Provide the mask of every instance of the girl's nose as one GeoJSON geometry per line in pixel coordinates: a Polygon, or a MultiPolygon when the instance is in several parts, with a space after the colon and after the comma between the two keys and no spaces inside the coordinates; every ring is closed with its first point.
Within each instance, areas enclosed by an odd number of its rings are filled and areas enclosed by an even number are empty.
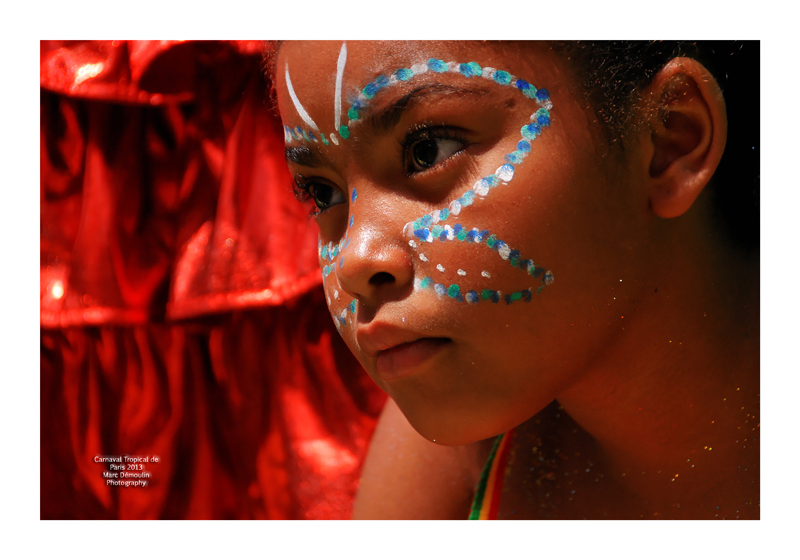
{"type": "Polygon", "coordinates": [[[379,208],[391,208],[380,204],[368,205],[366,200],[358,200],[358,207],[354,204],[352,214],[352,224],[346,233],[347,237],[336,272],[342,288],[362,304],[374,309],[387,301],[398,300],[408,295],[413,287],[414,271],[408,244],[403,235],[403,222],[400,217],[390,212],[381,212],[379,208]]]}

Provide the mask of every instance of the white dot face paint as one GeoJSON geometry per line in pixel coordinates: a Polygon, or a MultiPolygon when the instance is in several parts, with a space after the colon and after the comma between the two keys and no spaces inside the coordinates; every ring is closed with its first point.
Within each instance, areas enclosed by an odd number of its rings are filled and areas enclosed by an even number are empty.
{"type": "Polygon", "coordinates": [[[514,168],[509,165],[504,165],[497,169],[496,174],[497,178],[501,181],[506,182],[512,181],[514,174],[514,168]]]}
{"type": "Polygon", "coordinates": [[[485,197],[489,192],[490,188],[488,183],[482,179],[477,181],[473,187],[473,189],[478,196],[485,197]]]}
{"type": "Polygon", "coordinates": [[[509,246],[507,244],[503,244],[499,249],[498,247],[498,253],[503,260],[508,260],[510,255],[511,250],[509,246]]]}

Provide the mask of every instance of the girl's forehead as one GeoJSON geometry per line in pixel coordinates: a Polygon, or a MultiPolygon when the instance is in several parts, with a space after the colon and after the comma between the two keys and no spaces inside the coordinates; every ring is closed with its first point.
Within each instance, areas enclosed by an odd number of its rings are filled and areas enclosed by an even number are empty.
{"type": "MultiPolygon", "coordinates": [[[[482,62],[506,61],[510,64],[529,58],[525,52],[546,51],[545,45],[533,42],[516,44],[482,41],[347,41],[347,68],[343,79],[350,80],[373,77],[378,74],[433,57],[482,62]]],[[[281,69],[288,64],[292,69],[292,79],[295,73],[311,73],[318,79],[323,79],[336,72],[338,60],[343,42],[337,41],[290,41],[282,44],[278,58],[278,76],[282,77],[281,69]]]]}
{"type": "MultiPolygon", "coordinates": [[[[435,51],[466,54],[467,52],[479,50],[480,43],[435,41],[347,41],[348,57],[348,68],[379,71],[384,67],[397,63],[401,63],[425,54],[429,55],[435,51]]],[[[290,41],[282,44],[278,57],[283,63],[306,65],[328,64],[332,61],[335,66],[343,41],[290,41]]]]}
{"type": "Polygon", "coordinates": [[[486,99],[498,102],[508,95],[509,88],[533,97],[537,90],[530,81],[534,79],[541,88],[555,72],[551,54],[544,45],[535,43],[509,44],[498,42],[431,41],[423,42],[372,42],[356,41],[346,42],[322,41],[318,42],[288,42],[281,45],[276,67],[278,103],[284,123],[287,144],[298,142],[331,144],[349,137],[353,125],[360,127],[381,105],[404,104],[393,97],[415,96],[417,91],[438,83],[451,86],[455,89],[482,89],[486,99]],[[497,96],[486,95],[494,89],[497,96]]]}

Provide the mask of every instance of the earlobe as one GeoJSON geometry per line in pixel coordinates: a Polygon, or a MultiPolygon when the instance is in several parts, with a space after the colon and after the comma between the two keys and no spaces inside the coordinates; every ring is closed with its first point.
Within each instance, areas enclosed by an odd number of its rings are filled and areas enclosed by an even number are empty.
{"type": "Polygon", "coordinates": [[[648,171],[650,207],[657,216],[667,218],[679,216],[689,209],[713,176],[724,151],[727,133],[727,120],[723,96],[715,79],[701,63],[687,58],[675,58],[663,67],[645,92],[644,103],[648,103],[653,113],[650,130],[651,154],[648,171]]]}

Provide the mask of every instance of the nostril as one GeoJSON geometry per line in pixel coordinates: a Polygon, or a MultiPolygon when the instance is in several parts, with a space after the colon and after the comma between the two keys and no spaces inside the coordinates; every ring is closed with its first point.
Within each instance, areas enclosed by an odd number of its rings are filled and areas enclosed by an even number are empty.
{"type": "Polygon", "coordinates": [[[376,287],[386,284],[391,284],[395,282],[395,277],[391,274],[387,272],[378,272],[373,275],[370,279],[369,284],[376,287]]]}

